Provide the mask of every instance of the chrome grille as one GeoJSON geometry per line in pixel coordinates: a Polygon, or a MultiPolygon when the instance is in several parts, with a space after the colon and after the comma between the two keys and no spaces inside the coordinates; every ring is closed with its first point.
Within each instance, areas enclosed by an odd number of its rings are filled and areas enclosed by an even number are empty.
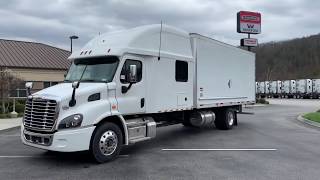
{"type": "Polygon", "coordinates": [[[39,98],[28,98],[26,102],[24,118],[24,126],[28,129],[40,130],[45,131],[53,131],[57,116],[57,103],[55,100],[51,100],[39,98]]]}

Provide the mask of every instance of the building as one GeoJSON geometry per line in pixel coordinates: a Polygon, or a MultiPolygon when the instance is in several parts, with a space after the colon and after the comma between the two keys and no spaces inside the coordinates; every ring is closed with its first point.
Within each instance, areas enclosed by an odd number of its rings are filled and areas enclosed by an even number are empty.
{"type": "Polygon", "coordinates": [[[9,40],[0,39],[0,71],[7,71],[14,76],[21,80],[22,82],[17,91],[18,92],[12,92],[10,96],[13,97],[18,97],[25,96],[24,83],[25,82],[34,82],[34,90],[39,90],[56,84],[62,81],[66,72],[70,65],[70,63],[67,59],[70,54],[70,52],[59,48],[44,44],[40,43],[9,40]]]}

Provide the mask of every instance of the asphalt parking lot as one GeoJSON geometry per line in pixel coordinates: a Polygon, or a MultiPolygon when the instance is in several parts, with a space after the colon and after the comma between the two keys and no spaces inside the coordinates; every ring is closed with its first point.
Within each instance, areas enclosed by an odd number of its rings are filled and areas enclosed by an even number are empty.
{"type": "Polygon", "coordinates": [[[254,112],[254,115],[239,115],[239,125],[230,131],[222,131],[214,129],[198,129],[186,128],[181,125],[160,128],[156,138],[150,141],[142,142],[128,147],[123,150],[119,159],[105,164],[95,164],[86,153],[49,153],[45,151],[25,146],[21,143],[18,128],[0,131],[0,179],[132,179],[219,179],[252,179],[308,179],[312,180],[320,178],[320,130],[298,122],[296,118],[299,114],[320,109],[320,100],[270,100],[271,104],[264,107],[254,107],[246,108],[245,111],[254,112]],[[162,149],[177,149],[175,148],[220,149],[275,149],[268,151],[249,151],[245,150],[237,151],[166,151],[162,149]]]}

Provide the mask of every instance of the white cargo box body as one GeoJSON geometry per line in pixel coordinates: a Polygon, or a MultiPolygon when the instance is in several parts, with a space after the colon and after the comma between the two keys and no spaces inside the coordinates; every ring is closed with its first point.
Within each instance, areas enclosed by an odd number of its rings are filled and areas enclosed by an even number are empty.
{"type": "Polygon", "coordinates": [[[277,83],[277,92],[278,94],[282,93],[282,81],[278,80],[277,83]]]}
{"type": "Polygon", "coordinates": [[[196,34],[191,34],[191,40],[196,63],[194,89],[194,107],[201,108],[242,104],[253,103],[255,102],[255,54],[230,45],[196,34]]]}
{"type": "Polygon", "coordinates": [[[282,81],[282,93],[288,94],[292,94],[296,93],[296,81],[294,80],[284,80],[286,81],[282,81]]]}
{"type": "Polygon", "coordinates": [[[265,93],[268,94],[270,93],[270,81],[265,81],[265,93]]]}
{"type": "Polygon", "coordinates": [[[269,85],[270,93],[272,94],[276,94],[277,92],[277,84],[278,86],[277,81],[271,81],[269,85]]]}
{"type": "Polygon", "coordinates": [[[257,82],[259,83],[258,87],[259,85],[258,89],[259,87],[259,93],[264,94],[265,92],[265,82],[264,81],[262,82],[257,82]]]}
{"type": "Polygon", "coordinates": [[[298,79],[300,80],[296,80],[296,93],[307,94],[311,93],[312,91],[312,83],[311,79],[298,79]]]}
{"type": "Polygon", "coordinates": [[[313,79],[312,82],[312,89],[313,87],[312,92],[315,93],[320,93],[320,79],[313,79]]]}
{"type": "Polygon", "coordinates": [[[282,82],[282,87],[281,90],[282,88],[282,93],[289,94],[290,92],[290,80],[286,80],[282,82]]]}
{"type": "Polygon", "coordinates": [[[296,93],[296,81],[294,80],[290,80],[290,93],[292,94],[296,93]]]}

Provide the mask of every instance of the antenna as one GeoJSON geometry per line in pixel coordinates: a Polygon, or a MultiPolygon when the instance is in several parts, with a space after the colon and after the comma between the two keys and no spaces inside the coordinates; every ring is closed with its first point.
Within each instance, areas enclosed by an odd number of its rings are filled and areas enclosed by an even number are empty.
{"type": "Polygon", "coordinates": [[[162,34],[162,19],[161,21],[160,34],[159,47],[158,62],[160,59],[160,52],[161,48],[162,34]]]}

